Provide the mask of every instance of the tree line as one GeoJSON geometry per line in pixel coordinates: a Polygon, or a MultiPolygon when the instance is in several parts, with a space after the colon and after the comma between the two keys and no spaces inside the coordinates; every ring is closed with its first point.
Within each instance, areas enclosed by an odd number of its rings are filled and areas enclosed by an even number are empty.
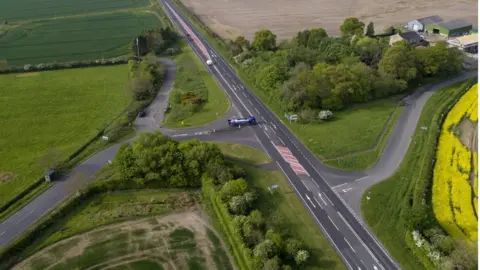
{"type": "MultiPolygon", "coordinates": [[[[457,49],[448,47],[445,42],[438,42],[434,46],[417,48],[403,41],[389,45],[389,36],[376,35],[373,23],[369,23],[365,32],[365,24],[356,18],[350,17],[340,26],[341,36],[331,38],[323,28],[316,28],[300,31],[293,38],[278,43],[276,36],[272,31],[265,29],[256,32],[251,42],[242,36],[228,42],[229,49],[233,58],[252,79],[256,87],[283,106],[284,111],[299,113],[300,117],[306,120],[318,120],[318,112],[322,110],[341,110],[355,103],[362,103],[400,93],[410,87],[417,86],[426,78],[437,76],[446,76],[458,73],[461,69],[463,54],[457,49]]],[[[387,32],[393,32],[390,27],[387,32]]]]}
{"type": "Polygon", "coordinates": [[[303,243],[292,237],[288,231],[280,229],[270,222],[264,219],[262,213],[255,207],[260,193],[251,187],[245,179],[246,175],[242,167],[226,161],[219,148],[212,143],[202,142],[196,139],[178,142],[158,132],[153,133],[144,133],[131,144],[122,145],[113,162],[118,186],[167,188],[201,188],[206,203],[213,197],[228,213],[229,227],[233,227],[242,243],[235,243],[245,247],[252,269],[292,269],[290,265],[304,265],[308,261],[309,253],[305,248],[303,243]]]}

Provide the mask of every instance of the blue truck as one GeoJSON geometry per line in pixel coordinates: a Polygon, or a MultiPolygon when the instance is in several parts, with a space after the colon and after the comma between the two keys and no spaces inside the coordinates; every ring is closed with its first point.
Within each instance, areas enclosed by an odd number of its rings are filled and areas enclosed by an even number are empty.
{"type": "Polygon", "coordinates": [[[248,116],[250,117],[240,118],[229,118],[228,120],[228,124],[231,126],[251,125],[255,125],[256,124],[256,120],[254,116],[248,116]]]}

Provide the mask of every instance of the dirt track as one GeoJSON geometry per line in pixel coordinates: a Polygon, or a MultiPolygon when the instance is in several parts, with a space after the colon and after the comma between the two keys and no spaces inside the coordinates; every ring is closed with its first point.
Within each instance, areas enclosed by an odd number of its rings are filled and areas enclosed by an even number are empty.
{"type": "Polygon", "coordinates": [[[464,19],[476,24],[478,15],[477,2],[466,0],[456,1],[446,0],[424,1],[402,0],[385,0],[381,1],[365,0],[267,0],[260,1],[255,0],[181,0],[188,8],[196,13],[211,29],[224,38],[231,38],[241,34],[251,39],[255,31],[263,28],[267,28],[275,32],[280,39],[290,38],[300,30],[306,28],[320,27],[325,28],[330,35],[339,35],[339,26],[347,16],[356,16],[366,23],[370,21],[374,22],[379,33],[392,24],[399,25],[404,25],[411,20],[432,15],[438,15],[446,20],[458,18],[464,19]]]}

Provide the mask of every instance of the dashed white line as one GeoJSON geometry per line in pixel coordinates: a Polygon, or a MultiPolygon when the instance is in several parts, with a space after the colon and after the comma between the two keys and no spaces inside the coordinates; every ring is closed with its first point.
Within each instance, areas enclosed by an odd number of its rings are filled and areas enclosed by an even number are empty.
{"type": "Polygon", "coordinates": [[[327,204],[323,198],[321,194],[322,193],[318,193],[319,196],[322,201],[326,206],[327,204]]]}
{"type": "Polygon", "coordinates": [[[272,123],[272,126],[276,129],[277,129],[276,125],[272,123]]]}
{"type": "Polygon", "coordinates": [[[367,176],[360,178],[354,181],[360,181],[369,177],[367,176]]]}
{"type": "Polygon", "coordinates": [[[6,233],[5,231],[1,233],[0,232],[0,236],[1,236],[6,233]]]}
{"type": "Polygon", "coordinates": [[[283,145],[285,146],[285,144],[281,138],[279,136],[278,138],[283,145]]]}
{"type": "Polygon", "coordinates": [[[242,94],[245,98],[246,96],[246,95],[243,91],[242,94]]]}
{"type": "Polygon", "coordinates": [[[345,237],[344,239],[345,241],[352,250],[355,254],[356,253],[352,246],[350,244],[346,239],[345,237]]]}
{"type": "MultiPolygon", "coordinates": [[[[340,212],[337,212],[337,213],[343,221],[349,228],[357,238],[359,241],[364,247],[370,255],[375,261],[375,262],[379,264],[379,262],[378,260],[373,254],[370,250],[360,238],[356,232],[353,229],[340,212]]],[[[383,270],[383,266],[380,265],[380,266],[383,270]]]]}
{"type": "Polygon", "coordinates": [[[261,118],[264,119],[262,120],[266,122],[266,120],[262,115],[261,118]]]}
{"type": "Polygon", "coordinates": [[[31,211],[25,216],[17,221],[15,224],[17,224],[24,220],[35,211],[33,210],[31,211]]]}
{"type": "Polygon", "coordinates": [[[253,107],[253,103],[249,100],[248,101],[253,107]]]}
{"type": "Polygon", "coordinates": [[[268,136],[267,132],[264,131],[265,135],[270,139],[269,134],[268,136]]]}
{"type": "Polygon", "coordinates": [[[310,189],[308,187],[305,183],[305,182],[301,180],[302,183],[309,192],[310,192],[310,189]]]}
{"type": "Polygon", "coordinates": [[[324,208],[322,206],[316,198],[315,196],[314,199],[320,207],[322,209],[324,208]]]}
{"type": "Polygon", "coordinates": [[[257,108],[254,108],[254,110],[258,113],[256,114],[260,114],[257,108]]]}
{"type": "Polygon", "coordinates": [[[325,193],[323,193],[332,206],[334,206],[334,204],[332,202],[325,193]]]}
{"type": "Polygon", "coordinates": [[[327,215],[328,218],[337,230],[340,230],[338,228],[332,219],[328,216],[327,215]]]}
{"type": "Polygon", "coordinates": [[[313,182],[317,187],[318,188],[320,188],[318,184],[314,179],[310,177],[313,182]]]}

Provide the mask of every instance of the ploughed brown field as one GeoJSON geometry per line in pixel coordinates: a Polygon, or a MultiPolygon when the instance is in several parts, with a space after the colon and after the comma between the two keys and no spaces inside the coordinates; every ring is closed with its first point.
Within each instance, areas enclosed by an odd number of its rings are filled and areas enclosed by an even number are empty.
{"type": "Polygon", "coordinates": [[[423,0],[283,0],[181,0],[183,4],[196,14],[211,29],[224,38],[232,38],[241,34],[251,40],[255,31],[264,28],[271,30],[277,35],[278,39],[288,39],[303,29],[320,27],[326,29],[329,35],[338,35],[340,26],[345,18],[351,16],[358,17],[366,24],[370,21],[374,22],[377,33],[392,25],[405,25],[408,21],[433,15],[440,15],[444,20],[457,19],[464,19],[476,25],[478,13],[477,1],[465,0],[435,0],[431,1],[423,0]]]}

